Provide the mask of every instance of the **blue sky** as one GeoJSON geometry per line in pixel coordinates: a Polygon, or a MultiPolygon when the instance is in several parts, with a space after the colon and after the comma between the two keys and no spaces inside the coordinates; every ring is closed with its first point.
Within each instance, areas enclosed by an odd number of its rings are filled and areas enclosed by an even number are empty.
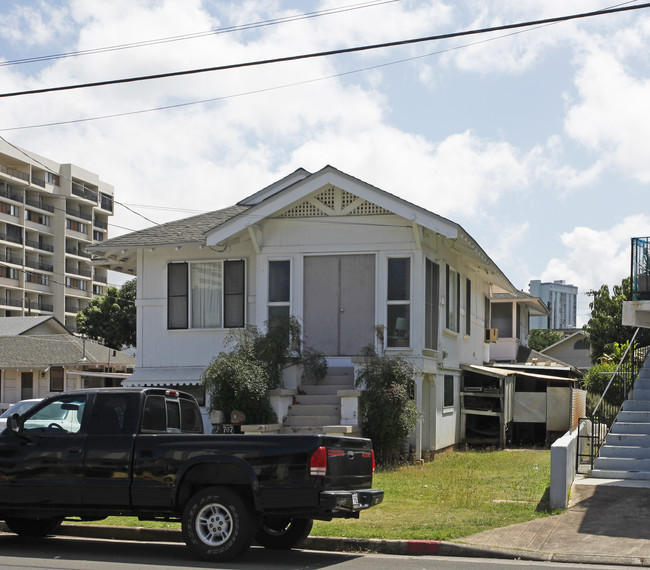
{"type": "MultiPolygon", "coordinates": [[[[0,137],[41,155],[85,167],[116,187],[116,200],[157,223],[230,205],[301,166],[313,172],[328,164],[462,224],[519,288],[527,291],[529,279],[564,280],[579,287],[578,323],[587,320],[588,290],[617,283],[629,273],[629,237],[650,235],[650,44],[650,9],[550,25],[504,37],[499,33],[275,65],[107,87],[0,99],[0,137]],[[169,110],[39,128],[23,128],[205,100],[219,100],[169,110]]],[[[181,41],[28,64],[0,66],[0,93],[219,65],[419,37],[603,9],[612,5],[595,0],[547,1],[518,0],[447,2],[432,0],[370,0],[288,1],[114,0],[110,2],[6,0],[0,4],[0,61],[127,44],[347,7],[344,12],[181,41]]],[[[112,236],[152,224],[118,204],[112,236]]]]}

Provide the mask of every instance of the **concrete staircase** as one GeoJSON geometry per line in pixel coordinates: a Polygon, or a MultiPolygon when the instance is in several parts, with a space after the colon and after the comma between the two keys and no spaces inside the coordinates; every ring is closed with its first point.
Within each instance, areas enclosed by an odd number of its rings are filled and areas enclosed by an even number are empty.
{"type": "MultiPolygon", "coordinates": [[[[290,406],[289,411],[283,422],[282,433],[325,433],[325,426],[338,426],[341,422],[341,400],[337,394],[338,390],[354,390],[354,371],[352,367],[329,367],[327,377],[318,383],[304,381],[299,388],[299,394],[294,397],[294,403],[290,406]]],[[[336,430],[330,428],[330,432],[336,430]]]]}
{"type": "Polygon", "coordinates": [[[650,480],[650,358],[644,362],[644,366],[640,370],[629,399],[625,401],[601,448],[599,457],[595,459],[591,476],[597,478],[650,480]]]}

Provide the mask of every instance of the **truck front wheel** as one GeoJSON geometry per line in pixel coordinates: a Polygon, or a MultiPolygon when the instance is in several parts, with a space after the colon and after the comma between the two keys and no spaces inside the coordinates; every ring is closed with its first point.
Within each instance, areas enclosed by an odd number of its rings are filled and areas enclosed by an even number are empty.
{"type": "Polygon", "coordinates": [[[9,518],[5,519],[5,523],[11,531],[21,536],[30,537],[43,537],[54,532],[61,524],[62,518],[49,518],[39,519],[17,518],[9,518]]]}
{"type": "Polygon", "coordinates": [[[239,495],[228,488],[215,486],[203,489],[190,498],[184,510],[182,518],[182,532],[186,544],[200,559],[212,561],[229,561],[243,553],[248,549],[252,541],[253,534],[256,529],[252,512],[239,495]]]}
{"type": "Polygon", "coordinates": [[[305,539],[309,534],[313,525],[313,519],[293,519],[278,517],[269,517],[263,521],[262,525],[255,538],[258,544],[270,549],[281,550],[286,550],[290,549],[305,539]]]}

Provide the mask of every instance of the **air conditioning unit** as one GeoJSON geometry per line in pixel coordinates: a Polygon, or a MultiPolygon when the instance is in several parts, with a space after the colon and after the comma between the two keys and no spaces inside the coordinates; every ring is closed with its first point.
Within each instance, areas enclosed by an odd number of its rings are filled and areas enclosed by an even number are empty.
{"type": "Polygon", "coordinates": [[[489,328],[491,329],[485,329],[485,342],[497,342],[498,340],[498,329],[494,328],[489,328]]]}

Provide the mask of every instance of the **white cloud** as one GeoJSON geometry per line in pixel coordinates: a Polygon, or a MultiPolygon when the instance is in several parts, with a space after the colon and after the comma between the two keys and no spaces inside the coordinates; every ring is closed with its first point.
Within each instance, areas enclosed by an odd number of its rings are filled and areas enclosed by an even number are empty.
{"type": "Polygon", "coordinates": [[[650,182],[650,153],[647,141],[650,130],[650,80],[646,77],[634,77],[613,52],[593,48],[584,57],[581,70],[576,79],[580,99],[569,109],[565,122],[567,133],[591,151],[598,154],[604,165],[614,166],[628,176],[635,178],[644,183],[650,182]]]}
{"type": "Polygon", "coordinates": [[[563,279],[576,286],[582,291],[597,289],[604,284],[611,286],[620,284],[623,278],[629,276],[630,266],[630,237],[647,235],[650,227],[650,216],[646,214],[638,214],[626,217],[609,228],[598,230],[587,227],[578,227],[561,235],[561,240],[565,250],[564,256],[550,259],[540,278],[544,281],[552,281],[556,279],[563,279]]]}
{"type": "Polygon", "coordinates": [[[47,45],[71,30],[70,13],[66,7],[46,2],[41,0],[34,6],[20,4],[12,6],[8,12],[0,15],[0,37],[4,37],[15,46],[30,47],[47,45]]]}

